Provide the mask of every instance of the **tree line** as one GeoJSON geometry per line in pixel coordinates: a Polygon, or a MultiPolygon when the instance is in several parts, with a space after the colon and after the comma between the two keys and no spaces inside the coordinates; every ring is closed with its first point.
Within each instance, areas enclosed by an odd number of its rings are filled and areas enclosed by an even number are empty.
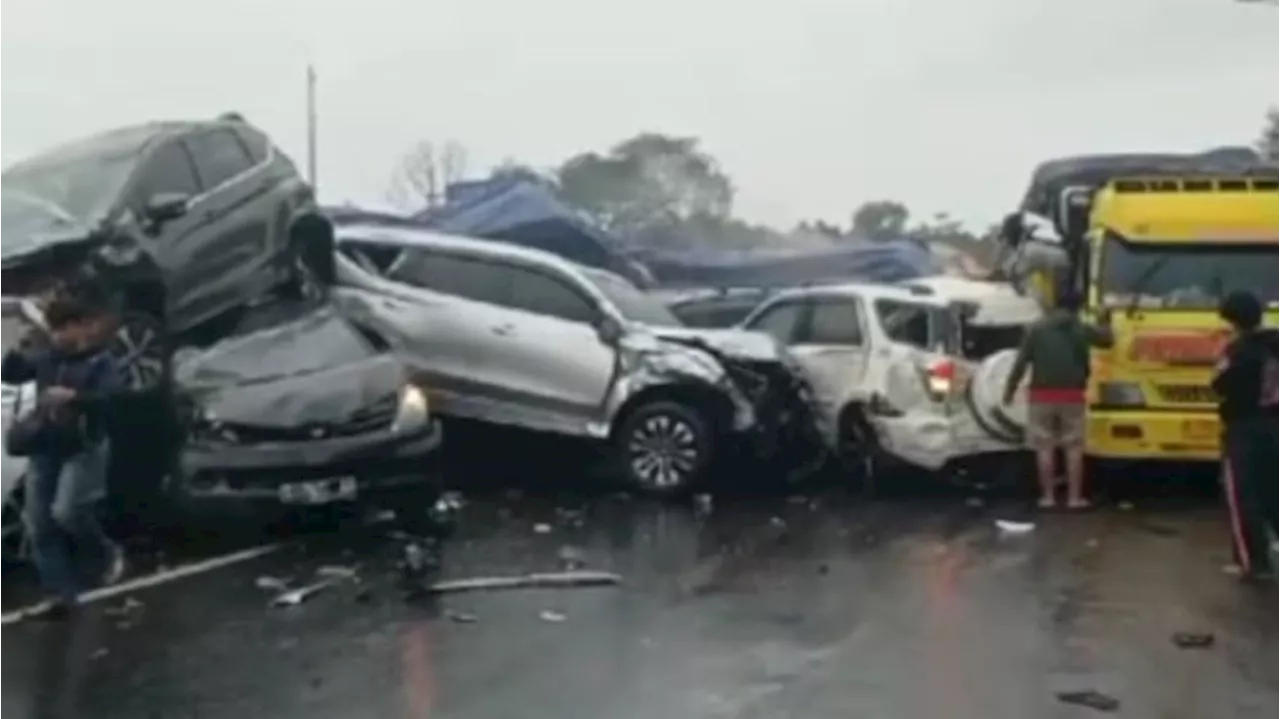
{"type": "MultiPolygon", "coordinates": [[[[657,248],[684,249],[695,247],[746,249],[810,242],[832,243],[908,239],[950,247],[982,256],[992,252],[998,224],[975,231],[944,212],[919,218],[904,203],[890,198],[864,201],[845,220],[809,219],[786,231],[746,221],[734,215],[735,184],[716,159],[702,148],[699,138],[644,132],[619,142],[604,152],[584,151],[547,170],[535,168],[510,159],[486,173],[491,177],[518,177],[543,184],[565,202],[611,233],[657,248]]],[[[467,151],[456,140],[437,143],[422,141],[408,151],[395,169],[388,197],[408,210],[439,206],[444,200],[445,187],[468,177],[467,151]]],[[[1269,110],[1256,146],[1261,155],[1274,162],[1277,156],[1277,110],[1269,110]]]]}

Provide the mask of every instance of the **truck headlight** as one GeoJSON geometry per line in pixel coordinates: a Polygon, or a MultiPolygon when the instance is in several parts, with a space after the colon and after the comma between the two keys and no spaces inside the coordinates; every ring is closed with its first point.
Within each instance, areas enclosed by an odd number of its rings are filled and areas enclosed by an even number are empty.
{"type": "Polygon", "coordinates": [[[425,424],[429,418],[429,408],[426,394],[421,388],[410,385],[402,390],[396,414],[391,426],[392,431],[403,431],[415,429],[425,424]]]}
{"type": "Polygon", "coordinates": [[[1142,407],[1146,405],[1145,396],[1140,385],[1134,382],[1122,381],[1107,381],[1098,383],[1098,401],[1101,405],[1117,407],[1142,407]]]}

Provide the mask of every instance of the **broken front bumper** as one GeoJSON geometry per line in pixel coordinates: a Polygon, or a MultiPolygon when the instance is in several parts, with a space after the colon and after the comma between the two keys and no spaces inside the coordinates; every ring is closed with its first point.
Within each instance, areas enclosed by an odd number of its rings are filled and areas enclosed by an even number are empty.
{"type": "Polygon", "coordinates": [[[168,489],[169,498],[180,508],[198,512],[253,509],[287,509],[341,502],[361,502],[391,493],[417,491],[440,492],[442,428],[440,420],[432,420],[416,431],[383,431],[355,436],[294,442],[262,443],[243,447],[222,442],[189,441],[180,454],[179,470],[171,480],[168,489]],[[289,499],[288,486],[297,487],[304,484],[322,489],[330,497],[304,502],[289,499]]]}

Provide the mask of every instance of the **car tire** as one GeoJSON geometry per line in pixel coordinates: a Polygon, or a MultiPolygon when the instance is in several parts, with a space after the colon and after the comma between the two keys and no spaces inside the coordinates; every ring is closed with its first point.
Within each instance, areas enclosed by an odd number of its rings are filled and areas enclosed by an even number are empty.
{"type": "Polygon", "coordinates": [[[842,470],[847,476],[851,476],[865,493],[874,494],[875,482],[882,469],[883,452],[874,428],[867,419],[862,407],[858,405],[851,405],[844,410],[839,417],[837,443],[837,458],[842,470]]]}
{"type": "Polygon", "coordinates": [[[710,470],[715,443],[712,424],[701,412],[682,403],[660,400],[641,405],[625,416],[614,433],[614,447],[623,477],[630,487],[638,492],[652,496],[668,496],[679,495],[704,482],[710,470]]]}
{"type": "Polygon", "coordinates": [[[21,564],[27,560],[27,545],[26,526],[23,520],[24,492],[23,482],[25,478],[19,478],[14,486],[5,496],[3,500],[2,525],[2,543],[0,547],[4,566],[21,564]]]}
{"type": "Polygon", "coordinates": [[[170,359],[168,339],[162,322],[149,314],[135,311],[125,311],[122,315],[114,337],[109,345],[108,351],[116,360],[123,373],[126,388],[136,394],[150,394],[167,386],[170,372],[170,359]]]}
{"type": "Polygon", "coordinates": [[[332,254],[334,250],[332,232],[326,221],[318,218],[303,218],[291,229],[287,255],[287,277],[281,293],[286,300],[317,301],[323,298],[333,275],[332,254]]]}

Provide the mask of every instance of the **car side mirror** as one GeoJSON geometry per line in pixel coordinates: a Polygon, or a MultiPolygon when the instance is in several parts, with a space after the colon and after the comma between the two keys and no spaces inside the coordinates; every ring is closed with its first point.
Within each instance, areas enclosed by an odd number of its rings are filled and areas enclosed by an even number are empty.
{"type": "Polygon", "coordinates": [[[161,223],[179,218],[186,214],[190,197],[187,193],[163,192],[151,196],[145,205],[144,212],[147,219],[153,223],[161,223]]]}
{"type": "Polygon", "coordinates": [[[596,323],[596,330],[601,342],[607,346],[615,346],[622,338],[624,330],[620,322],[610,315],[603,315],[600,320],[596,323]]]}

